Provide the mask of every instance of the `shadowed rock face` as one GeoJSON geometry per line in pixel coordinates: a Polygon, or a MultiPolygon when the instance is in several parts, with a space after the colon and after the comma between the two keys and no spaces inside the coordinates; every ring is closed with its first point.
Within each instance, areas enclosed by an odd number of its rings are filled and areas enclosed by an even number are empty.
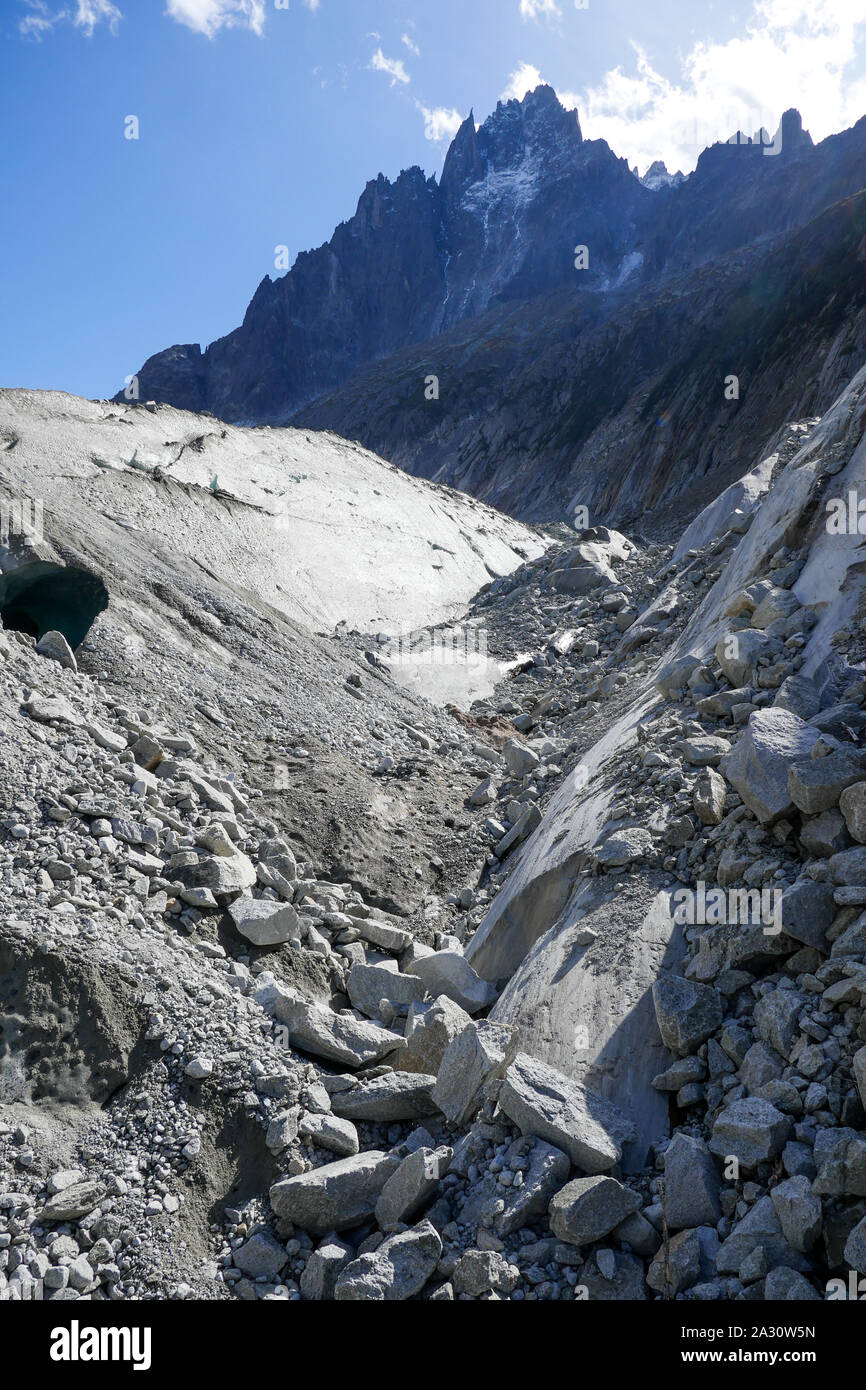
{"type": "Polygon", "coordinates": [[[759,145],[720,143],[705,151],[689,179],[645,184],[602,141],[584,140],[576,113],[564,111],[550,88],[541,87],[522,101],[504,103],[477,129],[470,115],[454,139],[438,183],[416,168],[369,182],[354,214],[322,248],[300,255],[287,276],[261,281],[240,327],[202,352],[198,344],[176,345],[148,360],[139,374],[139,395],[244,423],[293,421],[357,438],[410,472],[454,485],[521,517],[545,519],[581,502],[600,516],[629,523],[653,508],[675,506],[679,522],[756,463],[755,446],[795,416],[821,413],[843,388],[866,348],[866,297],[858,252],[866,231],[866,199],[861,193],[866,121],[813,147],[796,111],[786,112],[768,158],[759,145]],[[574,268],[578,245],[589,248],[589,268],[574,268]],[[739,378],[737,399],[724,395],[731,373],[739,378]],[[428,399],[428,377],[438,377],[439,395],[428,399]]]}
{"type": "Polygon", "coordinates": [[[589,281],[600,285],[615,277],[654,198],[602,141],[583,141],[576,112],[565,112],[551,88],[542,86],[522,100],[505,103],[477,130],[471,114],[456,135],[439,182],[416,167],[403,171],[393,183],[381,174],[366,185],[353,218],[339,226],[328,244],[300,255],[287,276],[261,281],[240,327],[202,352],[198,344],[176,345],[148,359],[139,373],[140,398],[161,400],[189,410],[209,410],[230,421],[284,421],[292,411],[343,383],[354,370],[484,312],[493,304],[527,299],[574,282],[574,242],[593,245],[589,281]]]}

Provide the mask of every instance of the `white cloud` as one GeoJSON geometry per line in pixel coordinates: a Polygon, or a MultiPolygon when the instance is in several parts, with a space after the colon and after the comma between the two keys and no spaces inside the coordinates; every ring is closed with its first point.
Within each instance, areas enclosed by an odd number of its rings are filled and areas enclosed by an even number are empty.
{"type": "Polygon", "coordinates": [[[425,123],[425,137],[429,140],[438,142],[444,138],[453,139],[464,119],[457,110],[452,108],[437,107],[432,109],[426,107],[420,102],[416,101],[416,107],[423,114],[425,123]]]}
{"type": "Polygon", "coordinates": [[[541,16],[560,17],[561,11],[555,0],[520,0],[520,15],[525,20],[536,19],[541,16]]]}
{"type": "Polygon", "coordinates": [[[526,93],[533,90],[544,82],[540,72],[534,65],[524,62],[510,75],[508,84],[501,95],[501,99],[505,101],[512,99],[522,100],[526,93]]]}
{"type": "Polygon", "coordinates": [[[420,48],[412,39],[408,34],[404,33],[401,37],[401,41],[406,48],[415,56],[420,56],[420,48]]]}
{"type": "Polygon", "coordinates": [[[309,9],[313,12],[317,11],[320,5],[320,0],[304,0],[304,2],[309,9]]]}
{"type": "Polygon", "coordinates": [[[866,0],[757,0],[752,13],[738,34],[725,42],[697,43],[683,58],[679,78],[672,81],[657,70],[645,50],[633,44],[634,61],[628,70],[618,66],[581,94],[559,94],[579,107],[584,134],[605,138],[615,151],[643,170],[654,158],[663,158],[671,169],[692,169],[702,149],[739,129],[751,135],[763,126],[773,135],[783,110],[796,105],[815,140],[854,123],[866,111],[866,67],[861,61],[856,69],[858,30],[866,21],[866,0]]]}
{"type": "Polygon", "coordinates": [[[244,27],[259,35],[263,34],[265,15],[265,0],[167,0],[166,13],[170,18],[211,39],[223,28],[244,27]]]}
{"type": "Polygon", "coordinates": [[[386,59],[381,47],[372,55],[369,67],[374,70],[381,71],[391,76],[391,85],[394,86],[397,82],[409,84],[410,78],[401,59],[386,59]]]}
{"type": "Polygon", "coordinates": [[[44,34],[51,31],[57,23],[70,22],[90,38],[100,23],[106,23],[112,33],[116,33],[119,22],[123,17],[121,11],[109,0],[76,0],[74,11],[66,8],[53,12],[43,0],[25,0],[30,12],[19,21],[19,30],[23,35],[39,38],[44,34]]]}

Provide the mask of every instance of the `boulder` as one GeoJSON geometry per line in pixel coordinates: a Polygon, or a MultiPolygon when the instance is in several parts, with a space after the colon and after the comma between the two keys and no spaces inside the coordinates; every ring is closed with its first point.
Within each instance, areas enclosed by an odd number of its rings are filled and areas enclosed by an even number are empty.
{"type": "Polygon", "coordinates": [[[737,688],[756,683],[758,663],[762,657],[769,657],[779,650],[779,644],[760,631],[746,629],[733,633],[728,633],[721,637],[715,648],[715,657],[730,685],[737,688]]]}
{"type": "Polygon", "coordinates": [[[600,866],[607,868],[622,867],[652,857],[654,853],[654,845],[651,834],[641,827],[629,827],[608,835],[597,851],[597,859],[600,866]]]}
{"type": "Polygon", "coordinates": [[[300,934],[300,925],[297,913],[291,905],[270,900],[241,896],[229,905],[228,912],[238,933],[255,945],[260,947],[280,944],[300,934]]]}
{"type": "Polygon", "coordinates": [[[437,1190],[440,1182],[448,1171],[453,1149],[443,1146],[436,1149],[422,1147],[409,1154],[387,1181],[377,1202],[375,1211],[377,1223],[384,1232],[390,1231],[402,1223],[410,1222],[437,1190]]]}
{"type": "Polygon", "coordinates": [[[405,1031],[406,1045],[394,1064],[402,1071],[438,1075],[443,1057],[450,1043],[470,1022],[470,1015],[458,1004],[446,995],[440,995],[431,1002],[413,1003],[409,1008],[405,1031]]]}
{"type": "Polygon", "coordinates": [[[831,810],[839,805],[841,796],[854,784],[860,782],[866,793],[866,782],[862,782],[863,770],[844,750],[838,749],[826,755],[813,758],[798,759],[788,770],[788,791],[795,806],[806,815],[815,815],[831,810]]]}
{"type": "Polygon", "coordinates": [[[340,1241],[334,1234],[325,1240],[309,1255],[299,1282],[300,1291],[303,1299],[310,1301],[333,1301],[335,1285],[340,1273],[353,1257],[352,1247],[340,1241]]]}
{"type": "Polygon", "coordinates": [[[806,757],[821,736],[812,726],[785,710],[770,709],[755,711],[737,742],[721,764],[722,773],[761,823],[769,823],[793,812],[794,806],[788,786],[788,774],[792,762],[806,757]]]}
{"type": "Polygon", "coordinates": [[[373,1251],[361,1255],[343,1268],[336,1280],[334,1293],[335,1301],[404,1301],[413,1297],[421,1291],[435,1270],[442,1252],[442,1240],[430,1221],[424,1221],[420,1225],[389,1237],[373,1251]]]}
{"type": "Polygon", "coordinates": [[[719,1173],[706,1145],[703,1141],[679,1131],[673,1137],[664,1155],[664,1185],[663,1208],[668,1228],[678,1230],[706,1225],[715,1225],[721,1217],[719,1173]]]}
{"type": "Polygon", "coordinates": [[[720,1027],[724,1012],[722,998],[718,991],[709,986],[663,972],[653,984],[652,991],[656,1017],[663,1042],[675,1054],[683,1056],[696,1051],[697,1047],[720,1027]]]}
{"type": "Polygon", "coordinates": [[[287,1249],[266,1232],[258,1232],[243,1243],[233,1254],[233,1264],[251,1279],[265,1278],[273,1280],[288,1261],[287,1249]]]}
{"type": "Polygon", "coordinates": [[[359,1225],[373,1216],[378,1199],[386,1182],[399,1166],[400,1159],[391,1154],[372,1150],[324,1165],[303,1174],[280,1180],[270,1188],[270,1202],[277,1217],[310,1233],[321,1235],[359,1225]]]}
{"type": "Polygon", "coordinates": [[[699,1283],[712,1278],[716,1274],[715,1260],[719,1247],[719,1238],[715,1230],[707,1225],[694,1229],[682,1230],[658,1250],[647,1273],[647,1284],[655,1291],[673,1297],[699,1283]]]}
{"type": "Polygon", "coordinates": [[[769,1302],[782,1301],[823,1301],[820,1295],[802,1274],[786,1266],[779,1266],[768,1273],[764,1285],[764,1300],[769,1302]]]}
{"type": "Polygon", "coordinates": [[[860,780],[852,784],[848,784],[845,790],[841,793],[840,802],[840,809],[845,821],[847,829],[852,838],[860,844],[866,844],[866,780],[860,780]]]}
{"type": "Polygon", "coordinates": [[[395,961],[378,964],[354,964],[349,971],[346,989],[353,1006],[372,1019],[378,1016],[380,1003],[384,999],[393,1005],[407,1005],[424,999],[425,985],[417,975],[400,973],[395,961]]]}
{"type": "Polygon", "coordinates": [[[357,1019],[351,1014],[338,1014],[325,1005],[309,1002],[295,991],[260,977],[254,996],[255,1000],[270,1014],[287,1027],[292,1044],[314,1056],[352,1068],[378,1063],[384,1057],[405,1046],[404,1038],[376,1024],[357,1019]]]}
{"type": "Polygon", "coordinates": [[[836,914],[832,885],[804,878],[783,891],[781,899],[781,920],[785,933],[797,941],[827,953],[828,949],[826,933],[836,914]]]}
{"type": "Polygon", "coordinates": [[[509,740],[504,746],[502,753],[507,767],[512,776],[520,778],[540,766],[540,760],[536,753],[523,744],[515,740],[509,740]]]}
{"type": "Polygon", "coordinates": [[[413,970],[431,995],[445,995],[471,1015],[491,1005],[497,997],[497,991],[492,985],[480,978],[464,956],[455,951],[441,951],[414,962],[413,970]]]}
{"type": "Polygon", "coordinates": [[[574,1179],[556,1194],[550,1204],[549,1215],[551,1230],[561,1240],[576,1246],[591,1244],[600,1240],[640,1207],[641,1200],[638,1194],[608,1175],[574,1179]]]}
{"type": "Polygon", "coordinates": [[[332,1096],[332,1111],[340,1117],[357,1121],[392,1123],[425,1117],[437,1111],[431,1095],[437,1078],[433,1076],[395,1071],[364,1082],[355,1089],[339,1092],[332,1096]]]}
{"type": "Polygon", "coordinates": [[[796,1250],[805,1253],[812,1249],[821,1234],[822,1226],[822,1205],[820,1199],[812,1193],[812,1186],[808,1177],[802,1175],[789,1178],[772,1189],[770,1196],[785,1239],[796,1250]]]}
{"type": "Polygon", "coordinates": [[[455,1293],[478,1297],[489,1292],[510,1293],[516,1285],[519,1275],[518,1269],[507,1262],[500,1252],[473,1249],[465,1252],[456,1265],[453,1276],[455,1293]]]}
{"type": "Polygon", "coordinates": [[[784,1147],[792,1128],[791,1120],[767,1101],[755,1096],[735,1101],[725,1107],[716,1117],[709,1145],[711,1152],[723,1158],[735,1157],[743,1168],[752,1169],[761,1162],[778,1156],[784,1147]]]}
{"type": "Polygon", "coordinates": [[[831,810],[804,821],[800,836],[800,844],[804,853],[809,857],[820,858],[827,858],[845,849],[849,842],[844,818],[839,811],[831,810]]]}
{"type": "Polygon", "coordinates": [[[486,1020],[478,1023],[471,1022],[453,1039],[442,1059],[432,1097],[433,1101],[451,1124],[462,1126],[468,1123],[482,1102],[484,1087],[490,1082],[503,1076],[517,1054],[518,1030],[514,1026],[486,1020]]]}
{"type": "Polygon", "coordinates": [[[300,1121],[298,1127],[300,1134],[310,1138],[316,1145],[342,1157],[357,1154],[360,1147],[357,1130],[351,1121],[341,1118],[334,1114],[307,1113],[300,1121]]]}
{"type": "Polygon", "coordinates": [[[75,656],[66,638],[60,631],[51,630],[44,633],[37,643],[35,648],[37,653],[55,661],[64,668],[77,672],[78,668],[75,656]]]}
{"type": "Polygon", "coordinates": [[[695,784],[692,801],[693,807],[703,825],[719,825],[723,819],[727,793],[725,779],[710,766],[695,784]]]}
{"type": "Polygon", "coordinates": [[[519,1053],[507,1071],[499,1092],[499,1106],[524,1134],[534,1134],[567,1153],[574,1164],[589,1174],[608,1172],[620,1159],[623,1145],[636,1137],[633,1124],[622,1111],[556,1070],[524,1053],[519,1053]]]}

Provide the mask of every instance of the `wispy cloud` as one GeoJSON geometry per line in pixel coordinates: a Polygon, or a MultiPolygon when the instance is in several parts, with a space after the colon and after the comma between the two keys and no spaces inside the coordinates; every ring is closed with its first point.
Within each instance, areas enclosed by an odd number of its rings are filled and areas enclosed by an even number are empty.
{"type": "Polygon", "coordinates": [[[266,9],[264,0],[167,0],[166,13],[170,18],[211,39],[223,28],[246,27],[259,36],[263,33],[266,9]]]}
{"type": "Polygon", "coordinates": [[[369,67],[374,70],[383,72],[390,76],[392,86],[399,82],[406,84],[410,83],[410,78],[401,59],[390,59],[385,56],[381,47],[372,55],[369,67]]]}
{"type": "Polygon", "coordinates": [[[741,129],[751,135],[763,126],[772,134],[784,109],[797,105],[814,138],[822,138],[855,122],[866,110],[866,84],[862,64],[855,69],[862,26],[866,21],[866,0],[758,0],[749,19],[736,36],[725,42],[697,43],[683,58],[679,79],[672,81],[658,71],[647,52],[634,43],[634,64],[629,68],[617,67],[570,100],[579,106],[584,132],[606,139],[614,150],[642,168],[656,158],[663,158],[670,168],[692,169],[702,148],[741,129]]]}
{"type": "Polygon", "coordinates": [[[24,0],[29,12],[19,20],[19,30],[24,36],[40,38],[61,23],[71,23],[88,37],[92,36],[97,26],[103,23],[107,24],[111,32],[115,33],[122,16],[121,11],[109,0],[76,0],[74,9],[67,6],[59,10],[51,10],[44,0],[24,0]]]}
{"type": "Polygon", "coordinates": [[[501,95],[501,99],[506,101],[512,99],[522,100],[528,91],[532,91],[544,81],[538,68],[528,62],[522,62],[510,76],[508,84],[501,95]]]}
{"type": "Polygon", "coordinates": [[[445,138],[452,139],[462,123],[463,118],[457,110],[452,108],[437,107],[432,109],[426,107],[420,101],[416,101],[416,107],[423,114],[425,125],[425,136],[428,140],[438,142],[445,138]]]}
{"type": "Polygon", "coordinates": [[[405,32],[401,37],[401,41],[406,48],[415,56],[420,56],[420,48],[410,36],[405,32]]]}
{"type": "Polygon", "coordinates": [[[533,20],[540,17],[557,18],[561,16],[561,11],[555,0],[520,0],[519,8],[521,17],[525,20],[533,20]]]}

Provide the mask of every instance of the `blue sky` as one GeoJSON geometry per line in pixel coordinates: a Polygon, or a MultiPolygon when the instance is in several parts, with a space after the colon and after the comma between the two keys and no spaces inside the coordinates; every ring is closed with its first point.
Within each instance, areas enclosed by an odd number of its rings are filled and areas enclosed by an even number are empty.
{"type": "Polygon", "coordinates": [[[579,112],[585,135],[603,138],[642,169],[656,156],[688,171],[701,148],[738,127],[774,129],[785,106],[796,103],[816,139],[842,128],[866,112],[866,0],[751,0],[695,5],[694,0],[530,0],[287,0],[196,0],[3,0],[0,22],[0,130],[5,164],[0,219],[0,385],[57,388],[92,397],[112,394],[150,353],[176,342],[208,342],[237,325],[260,278],[274,270],[275,246],[286,245],[290,257],[329,238],[336,223],[352,215],[366,179],[416,164],[437,173],[456,122],[471,109],[483,120],[501,98],[547,80],[579,112]],[[129,116],[137,117],[139,139],[124,138],[129,116]]]}

